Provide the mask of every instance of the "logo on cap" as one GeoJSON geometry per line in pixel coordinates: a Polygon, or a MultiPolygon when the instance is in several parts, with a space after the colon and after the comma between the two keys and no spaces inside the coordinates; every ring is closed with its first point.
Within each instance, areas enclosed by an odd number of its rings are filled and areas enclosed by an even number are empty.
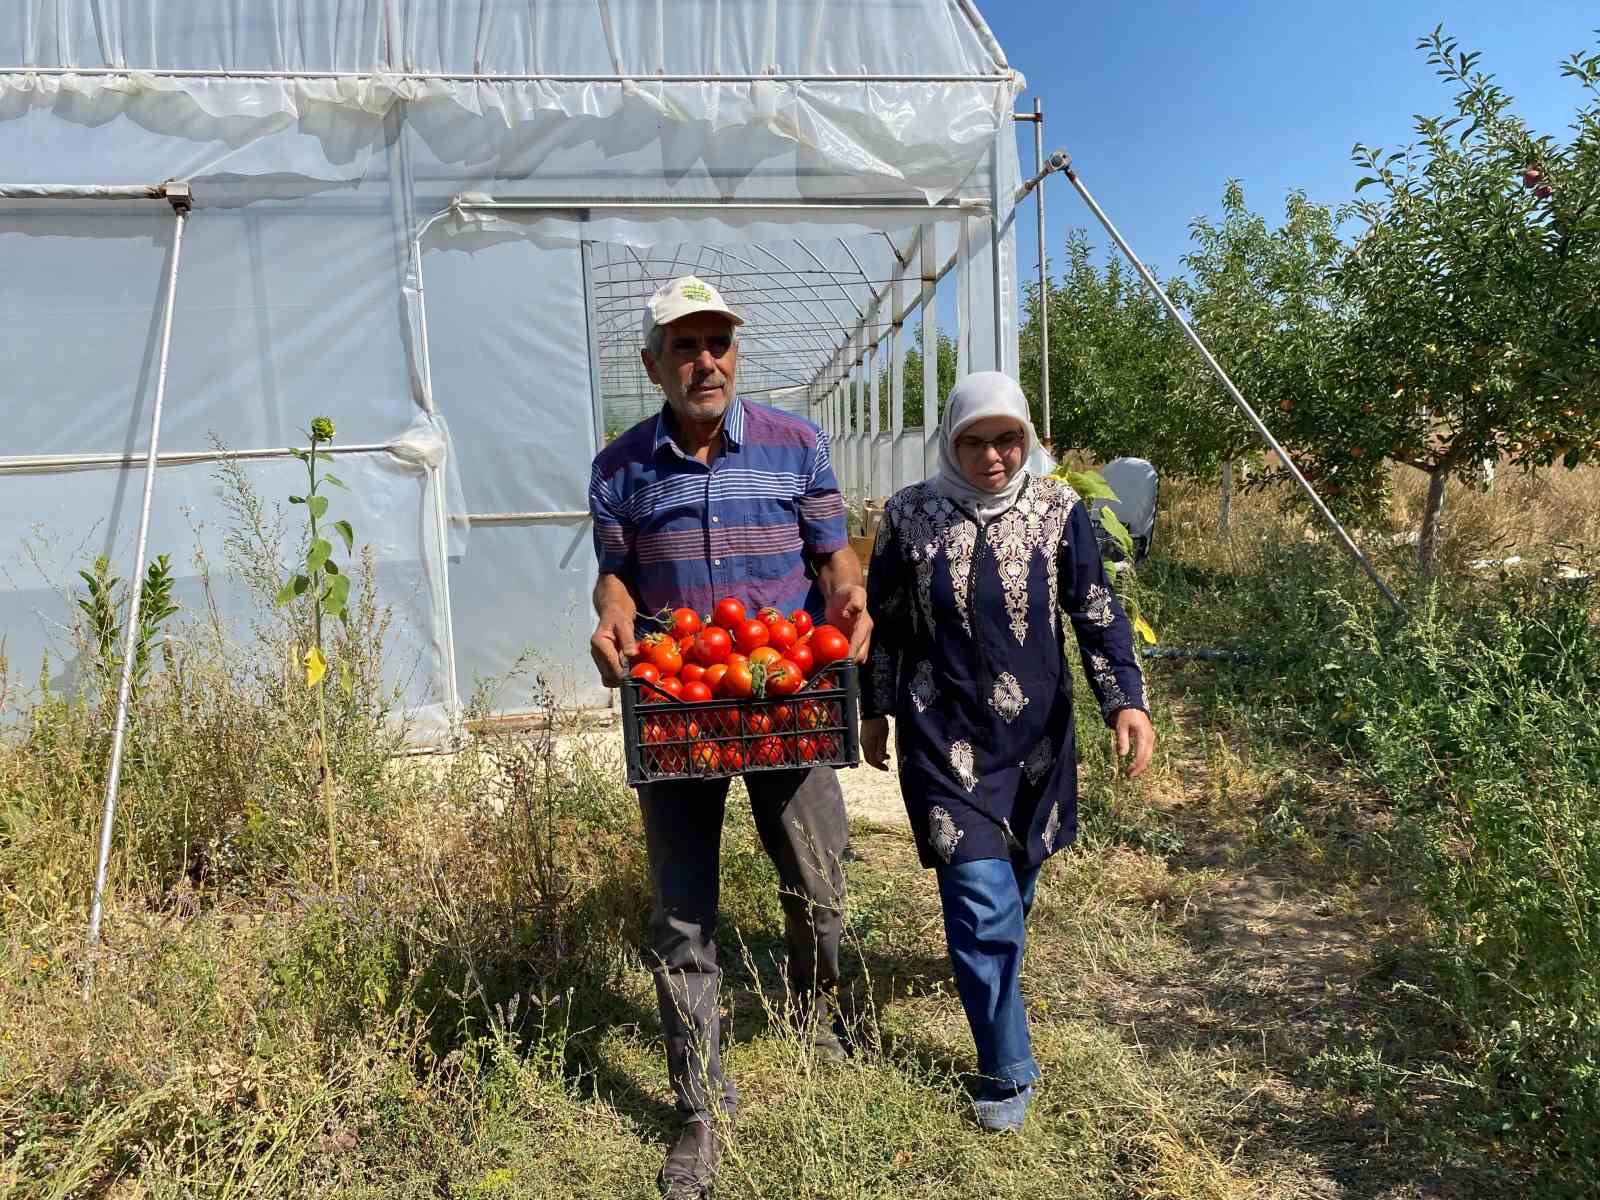
{"type": "Polygon", "coordinates": [[[697,280],[683,284],[681,291],[684,297],[688,299],[703,302],[712,302],[713,297],[709,287],[697,280]]]}

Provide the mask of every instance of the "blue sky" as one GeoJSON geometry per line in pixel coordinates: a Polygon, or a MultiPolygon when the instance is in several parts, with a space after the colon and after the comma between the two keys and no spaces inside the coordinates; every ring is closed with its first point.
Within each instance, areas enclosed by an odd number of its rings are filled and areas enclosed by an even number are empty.
{"type": "MultiPolygon", "coordinates": [[[[1218,212],[1225,180],[1239,177],[1251,208],[1279,217],[1286,194],[1297,186],[1321,203],[1348,201],[1358,174],[1348,155],[1357,140],[1397,149],[1412,140],[1413,115],[1446,113],[1453,93],[1413,44],[1441,21],[1466,49],[1483,50],[1482,67],[1496,75],[1536,131],[1562,133],[1585,93],[1559,73],[1560,59],[1600,46],[1600,7],[1593,1],[1411,3],[1406,0],[1313,0],[1110,3],[1095,17],[1090,6],[1051,0],[978,0],[980,9],[1016,68],[1029,80],[1019,111],[1039,95],[1045,107],[1045,148],[1066,147],[1083,181],[1140,255],[1167,276],[1179,270],[1193,217],[1218,212]]],[[[1066,180],[1053,177],[1047,199],[1049,258],[1059,265],[1068,230],[1094,221],[1066,180]]],[[[1037,266],[1032,205],[1019,215],[1018,252],[1029,279],[1037,266]]],[[[1033,161],[1032,126],[1017,129],[1025,177],[1033,161]]]]}

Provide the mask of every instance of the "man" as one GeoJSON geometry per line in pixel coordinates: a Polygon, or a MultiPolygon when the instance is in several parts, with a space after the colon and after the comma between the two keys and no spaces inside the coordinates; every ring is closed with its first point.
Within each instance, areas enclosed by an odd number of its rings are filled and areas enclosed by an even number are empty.
{"type": "MultiPolygon", "coordinates": [[[[705,613],[723,596],[739,598],[751,612],[767,604],[786,612],[802,607],[838,626],[850,639],[853,658],[864,661],[870,629],[862,571],[846,537],[843,501],[830,465],[826,436],[810,421],[742,400],[736,393],[737,329],[744,322],[709,284],[687,275],[662,286],[650,299],[643,315],[643,365],[666,399],[662,410],[621,435],[594,459],[589,495],[599,573],[593,599],[599,620],[590,645],[605,684],[618,686],[635,645],[635,619],[683,605],[705,613]]],[[[722,1073],[716,952],[720,840],[728,780],[696,780],[643,785],[639,791],[652,894],[651,947],[671,1081],[683,1127],[661,1170],[660,1184],[669,1198],[704,1195],[720,1152],[718,1117],[732,1118],[736,1092],[722,1073]]],[[[844,1057],[831,997],[838,983],[846,819],[839,785],[832,767],[754,773],[746,779],[755,825],[780,878],[791,989],[800,1015],[814,1017],[819,1053],[844,1057]]]]}

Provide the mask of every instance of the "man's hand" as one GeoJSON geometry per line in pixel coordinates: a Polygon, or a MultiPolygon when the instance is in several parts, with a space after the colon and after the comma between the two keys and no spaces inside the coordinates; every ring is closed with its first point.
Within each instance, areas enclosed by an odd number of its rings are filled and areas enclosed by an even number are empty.
{"type": "Polygon", "coordinates": [[[628,659],[635,652],[634,621],[637,614],[636,602],[623,581],[615,575],[603,572],[597,579],[593,594],[593,604],[599,619],[591,641],[591,654],[605,687],[618,687],[628,672],[628,659]]]}
{"type": "Polygon", "coordinates": [[[872,621],[867,611],[867,595],[864,587],[859,584],[848,584],[838,588],[827,597],[826,620],[846,635],[849,641],[851,659],[858,664],[866,662],[872,626],[872,621]]]}
{"type": "Polygon", "coordinates": [[[606,687],[619,687],[628,670],[627,661],[637,648],[633,632],[634,613],[613,608],[601,614],[595,631],[591,638],[591,655],[606,687]]]}
{"type": "Polygon", "coordinates": [[[1148,715],[1140,709],[1126,708],[1115,714],[1113,730],[1116,748],[1116,759],[1119,764],[1132,750],[1133,761],[1126,769],[1125,775],[1131,779],[1139,776],[1146,770],[1152,755],[1156,739],[1155,731],[1148,715]]]}
{"type": "Polygon", "coordinates": [[[888,718],[883,717],[862,719],[859,729],[860,748],[865,761],[879,770],[888,771],[887,747],[889,732],[888,718]]]}

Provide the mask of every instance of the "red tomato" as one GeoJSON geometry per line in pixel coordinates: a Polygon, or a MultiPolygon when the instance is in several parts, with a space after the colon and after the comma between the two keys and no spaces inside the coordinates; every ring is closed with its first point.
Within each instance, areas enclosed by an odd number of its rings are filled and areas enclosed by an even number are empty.
{"type": "MultiPolygon", "coordinates": [[[[659,668],[654,663],[647,661],[640,661],[633,666],[629,673],[632,678],[644,680],[652,683],[658,681],[661,676],[659,668]]],[[[649,689],[644,689],[647,693],[649,689]]]]}
{"type": "Polygon", "coordinates": [[[813,652],[809,644],[796,644],[787,650],[785,656],[797,666],[807,678],[812,674],[815,665],[813,652]]]}
{"type": "Polygon", "coordinates": [[[660,775],[671,775],[683,773],[685,763],[685,754],[681,745],[667,745],[652,748],[647,752],[646,759],[649,769],[654,773],[660,775]]]}
{"type": "Polygon", "coordinates": [[[794,707],[786,703],[779,703],[772,707],[771,717],[773,728],[780,731],[785,731],[793,728],[795,717],[794,707]]]}
{"type": "Polygon", "coordinates": [[[736,664],[730,663],[721,681],[721,691],[724,696],[740,699],[748,698],[752,695],[754,683],[751,669],[747,663],[741,662],[736,664]]]}
{"type": "Polygon", "coordinates": [[[748,661],[752,667],[757,665],[770,666],[780,660],[783,656],[779,650],[771,646],[759,646],[749,652],[748,661]]]}
{"type": "Polygon", "coordinates": [[[797,609],[789,615],[789,619],[795,626],[799,637],[804,638],[813,631],[813,621],[809,613],[803,609],[797,609]]]}
{"type": "Polygon", "coordinates": [[[781,738],[769,735],[761,738],[751,746],[751,764],[758,766],[779,766],[785,762],[785,748],[781,738]]]}
{"type": "Polygon", "coordinates": [[[702,680],[712,691],[714,695],[718,692],[719,686],[727,669],[726,663],[718,663],[705,668],[702,680]]]}
{"type": "Polygon", "coordinates": [[[727,667],[731,669],[737,666],[750,666],[750,659],[744,654],[737,652],[731,652],[726,661],[727,667]]]}
{"type": "Polygon", "coordinates": [[[801,762],[815,762],[821,753],[817,738],[811,735],[799,735],[795,740],[794,747],[797,760],[801,762]]]}
{"type": "Polygon", "coordinates": [[[689,757],[690,764],[695,773],[707,773],[716,771],[720,763],[720,755],[716,744],[704,741],[698,741],[691,746],[689,757]]]}
{"type": "Polygon", "coordinates": [[[686,660],[684,665],[679,672],[679,677],[686,684],[703,681],[706,670],[704,666],[697,662],[686,660]]]}
{"type": "Polygon", "coordinates": [[[746,611],[742,602],[733,598],[724,598],[717,603],[713,616],[716,625],[731,631],[743,623],[746,619],[746,611]]]}
{"type": "Polygon", "coordinates": [[[768,623],[769,637],[769,644],[786,653],[791,648],[795,646],[798,640],[799,635],[794,623],[780,617],[776,620],[768,623]]]}
{"type": "Polygon", "coordinates": [[[798,722],[801,728],[814,729],[830,724],[828,704],[812,701],[801,702],[798,711],[798,722]]]}
{"type": "Polygon", "coordinates": [[[695,635],[686,635],[676,639],[681,654],[687,660],[691,653],[695,640],[695,635]]]}
{"type": "Polygon", "coordinates": [[[663,676],[657,686],[674,697],[681,698],[683,693],[684,685],[682,681],[674,676],[663,676]]]}
{"type": "Polygon", "coordinates": [[[710,688],[705,683],[698,681],[682,683],[681,697],[687,702],[693,703],[708,702],[713,698],[710,688]]]}
{"type": "Polygon", "coordinates": [[[718,627],[712,627],[702,631],[696,636],[694,644],[694,653],[699,662],[708,667],[726,661],[732,648],[732,640],[727,631],[718,627]]]}
{"type": "Polygon", "coordinates": [[[682,654],[675,639],[665,634],[648,634],[643,640],[646,658],[658,668],[663,676],[676,675],[683,665],[682,654]]]}
{"type": "Polygon", "coordinates": [[[772,606],[767,606],[760,609],[757,614],[757,618],[769,626],[775,622],[783,619],[782,611],[772,606]]]}
{"type": "Polygon", "coordinates": [[[697,634],[703,627],[700,615],[693,608],[681,607],[673,611],[671,619],[672,623],[671,628],[674,635],[680,638],[697,634]]]}
{"type": "Polygon", "coordinates": [[[849,657],[849,641],[837,628],[830,625],[821,625],[814,628],[809,644],[818,668],[849,657]]]}
{"type": "Polygon", "coordinates": [[[739,650],[747,654],[768,643],[770,636],[767,625],[759,620],[751,619],[740,623],[733,631],[734,640],[739,650]]]}
{"type": "Polygon", "coordinates": [[[805,683],[803,672],[794,663],[785,659],[781,659],[767,669],[765,681],[766,692],[771,695],[783,696],[795,694],[805,683]]]}
{"type": "Polygon", "coordinates": [[[742,770],[744,766],[744,754],[739,744],[735,742],[726,742],[718,745],[718,751],[720,766],[723,771],[736,772],[742,770]]]}

